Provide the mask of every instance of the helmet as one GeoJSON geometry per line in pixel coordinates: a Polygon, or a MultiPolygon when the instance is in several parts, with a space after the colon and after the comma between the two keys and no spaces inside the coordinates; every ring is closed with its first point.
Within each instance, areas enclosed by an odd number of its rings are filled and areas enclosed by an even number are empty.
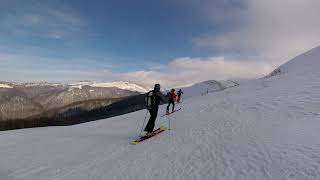
{"type": "Polygon", "coordinates": [[[155,84],[154,87],[155,92],[156,91],[160,91],[160,84],[155,84]]]}

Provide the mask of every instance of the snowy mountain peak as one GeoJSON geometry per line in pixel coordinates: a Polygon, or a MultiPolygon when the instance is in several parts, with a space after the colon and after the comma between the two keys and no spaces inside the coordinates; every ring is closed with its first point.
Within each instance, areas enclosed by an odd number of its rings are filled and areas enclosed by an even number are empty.
{"type": "Polygon", "coordinates": [[[83,89],[81,88],[84,86],[98,87],[107,88],[111,88],[113,87],[125,90],[134,91],[142,93],[149,91],[149,88],[136,84],[131,83],[127,82],[120,81],[110,82],[100,82],[84,81],[80,81],[78,82],[70,83],[69,85],[73,88],[83,89]]]}
{"type": "Polygon", "coordinates": [[[30,82],[28,83],[17,83],[17,85],[23,85],[27,87],[43,86],[53,86],[57,87],[58,86],[62,86],[62,84],[57,83],[43,82],[30,82]]]}
{"type": "Polygon", "coordinates": [[[82,89],[83,86],[89,86],[94,83],[90,81],[78,81],[80,82],[76,82],[68,84],[70,86],[72,87],[70,88],[81,89],[82,89]]]}
{"type": "Polygon", "coordinates": [[[115,82],[110,82],[98,83],[94,83],[89,86],[96,87],[116,87],[122,89],[133,91],[140,92],[144,93],[150,90],[149,88],[139,85],[127,82],[119,81],[115,82]]]}
{"type": "Polygon", "coordinates": [[[6,84],[0,84],[0,88],[11,88],[9,89],[13,88],[13,87],[6,84]]]}
{"type": "Polygon", "coordinates": [[[312,49],[294,58],[273,71],[269,76],[273,76],[286,73],[298,75],[299,73],[299,75],[307,73],[312,73],[319,72],[320,64],[320,46],[317,47],[312,49]]]}

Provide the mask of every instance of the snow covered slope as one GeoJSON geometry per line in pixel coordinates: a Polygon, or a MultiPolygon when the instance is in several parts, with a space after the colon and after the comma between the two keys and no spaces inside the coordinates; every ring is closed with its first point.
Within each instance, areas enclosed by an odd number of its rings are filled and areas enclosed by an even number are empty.
{"type": "Polygon", "coordinates": [[[279,74],[290,73],[290,77],[295,78],[293,77],[300,76],[308,76],[305,74],[312,74],[318,71],[320,71],[320,47],[315,47],[317,48],[312,49],[309,51],[300,55],[286,63],[282,65],[271,73],[270,76],[279,74]]]}
{"type": "MultiPolygon", "coordinates": [[[[236,87],[198,97],[185,100],[182,104],[177,104],[184,109],[170,116],[172,131],[165,132],[139,145],[130,145],[129,142],[138,136],[146,111],[141,111],[109,119],[68,127],[51,127],[0,132],[0,180],[74,180],[137,179],[141,180],[158,179],[192,179],[263,180],[311,180],[320,179],[320,72],[315,70],[320,68],[316,60],[309,64],[305,62],[311,62],[308,53],[281,67],[288,67],[288,72],[280,75],[247,82],[236,87]],[[308,73],[297,76],[293,69],[305,70],[312,69],[308,73]],[[296,62],[300,67],[295,67],[296,62]]],[[[168,123],[168,119],[159,117],[157,121],[157,126],[168,123]]],[[[165,105],[158,110],[160,114],[164,113],[165,105]]],[[[310,52],[320,52],[320,47],[310,52]]]]}
{"type": "MultiPolygon", "coordinates": [[[[181,88],[184,93],[183,95],[183,99],[184,99],[197,96],[201,96],[206,94],[223,90],[230,87],[234,87],[238,85],[236,82],[230,81],[221,81],[221,82],[213,80],[209,80],[199,83],[197,83],[188,87],[183,87],[181,88]]],[[[180,88],[176,88],[177,92],[180,88]]]]}
{"type": "Polygon", "coordinates": [[[320,70],[319,68],[320,66],[320,47],[317,47],[297,57],[285,64],[279,67],[284,71],[291,71],[289,72],[293,74],[293,73],[297,74],[302,75],[306,73],[313,73],[320,70]]]}

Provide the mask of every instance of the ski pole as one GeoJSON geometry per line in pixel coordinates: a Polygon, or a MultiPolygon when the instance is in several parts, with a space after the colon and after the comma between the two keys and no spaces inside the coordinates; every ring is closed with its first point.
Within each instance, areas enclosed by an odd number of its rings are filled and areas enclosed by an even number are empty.
{"type": "Polygon", "coordinates": [[[139,136],[140,137],[141,137],[141,133],[142,133],[145,122],[147,117],[148,111],[149,110],[147,110],[143,123],[139,136]]]}
{"type": "Polygon", "coordinates": [[[169,114],[168,116],[169,122],[169,131],[170,129],[170,123],[171,119],[169,114]]]}

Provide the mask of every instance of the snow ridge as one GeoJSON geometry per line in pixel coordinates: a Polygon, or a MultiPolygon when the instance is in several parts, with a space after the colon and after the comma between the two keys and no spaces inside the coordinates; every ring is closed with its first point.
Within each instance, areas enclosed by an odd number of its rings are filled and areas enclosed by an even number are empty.
{"type": "Polygon", "coordinates": [[[89,86],[96,87],[116,87],[122,89],[130,90],[131,91],[141,92],[145,93],[143,92],[147,92],[151,89],[142,86],[140,85],[135,84],[127,82],[117,81],[119,82],[115,82],[99,83],[94,83],[89,86]]]}
{"type": "Polygon", "coordinates": [[[271,73],[270,76],[288,73],[290,73],[292,77],[296,75],[306,75],[304,74],[314,73],[320,70],[319,68],[320,66],[320,46],[317,47],[312,49],[298,56],[293,59],[282,65],[271,73]]]}
{"type": "Polygon", "coordinates": [[[144,86],[131,83],[127,82],[120,81],[112,82],[99,82],[85,81],[81,81],[79,82],[69,83],[68,85],[72,86],[74,88],[82,89],[83,86],[99,87],[106,88],[110,88],[115,87],[121,89],[133,91],[137,92],[144,93],[150,90],[148,89],[150,88],[144,87],[144,86]]]}

